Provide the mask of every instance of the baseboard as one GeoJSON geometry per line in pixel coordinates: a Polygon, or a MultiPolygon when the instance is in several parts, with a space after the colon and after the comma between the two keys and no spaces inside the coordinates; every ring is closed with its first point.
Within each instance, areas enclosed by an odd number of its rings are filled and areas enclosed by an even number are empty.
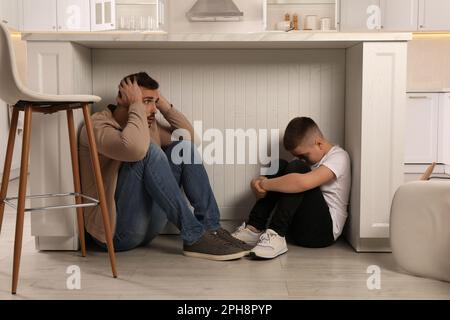
{"type": "Polygon", "coordinates": [[[358,252],[392,252],[392,251],[389,238],[360,238],[357,243],[356,245],[351,244],[357,253],[358,252]]]}
{"type": "Polygon", "coordinates": [[[77,236],[71,237],[44,236],[35,236],[35,246],[37,250],[44,251],[79,251],[79,242],[77,236]]]}

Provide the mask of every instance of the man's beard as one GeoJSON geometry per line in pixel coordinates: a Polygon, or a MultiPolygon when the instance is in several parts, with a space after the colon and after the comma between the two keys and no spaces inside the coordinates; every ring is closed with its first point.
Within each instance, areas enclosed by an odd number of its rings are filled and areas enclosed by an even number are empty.
{"type": "Polygon", "coordinates": [[[155,121],[155,116],[149,116],[151,117],[147,117],[148,128],[149,126],[150,128],[155,121]]]}

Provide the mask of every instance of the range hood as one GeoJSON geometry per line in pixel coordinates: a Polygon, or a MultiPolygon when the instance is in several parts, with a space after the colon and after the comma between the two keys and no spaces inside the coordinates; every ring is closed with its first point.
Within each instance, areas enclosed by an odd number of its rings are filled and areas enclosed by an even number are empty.
{"type": "Polygon", "coordinates": [[[207,21],[205,22],[216,21],[240,21],[243,14],[232,0],[197,0],[190,10],[186,14],[187,18],[191,21],[196,22],[207,21]]]}

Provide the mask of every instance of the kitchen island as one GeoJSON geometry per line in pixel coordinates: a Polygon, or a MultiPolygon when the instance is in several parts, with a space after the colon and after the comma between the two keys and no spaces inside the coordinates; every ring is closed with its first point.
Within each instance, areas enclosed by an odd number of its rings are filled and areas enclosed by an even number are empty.
{"type": "MultiPolygon", "coordinates": [[[[125,75],[139,71],[146,71],[160,82],[162,93],[192,121],[202,121],[203,129],[216,128],[223,132],[227,129],[280,129],[281,134],[290,119],[296,116],[309,116],[315,119],[330,140],[344,147],[351,155],[353,176],[349,220],[344,234],[356,251],[389,251],[389,218],[391,201],[397,188],[404,180],[403,159],[407,48],[407,43],[413,36],[408,33],[276,32],[247,33],[243,34],[90,32],[86,33],[56,33],[24,33],[21,38],[27,42],[28,60],[28,78],[30,87],[40,92],[64,94],[91,93],[101,96],[104,101],[94,108],[97,110],[114,101],[119,81],[125,75]]],[[[73,186],[68,149],[68,140],[65,116],[61,115],[34,115],[30,167],[30,188],[32,194],[71,191],[73,186]],[[47,121],[39,123],[44,116],[47,121]]],[[[248,188],[249,180],[258,173],[258,165],[211,164],[206,166],[221,212],[224,225],[235,225],[245,219],[254,200],[248,188]]],[[[32,232],[39,250],[76,250],[78,246],[75,210],[62,211],[34,213],[32,217],[32,232]]],[[[76,121],[81,122],[81,114],[76,114],[76,121]]]]}

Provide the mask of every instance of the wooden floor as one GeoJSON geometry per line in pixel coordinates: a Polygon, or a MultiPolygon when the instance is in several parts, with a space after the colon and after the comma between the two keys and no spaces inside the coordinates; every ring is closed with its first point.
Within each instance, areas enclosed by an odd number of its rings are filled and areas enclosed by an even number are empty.
{"type": "Polygon", "coordinates": [[[26,219],[24,243],[18,292],[16,296],[10,294],[15,213],[10,210],[5,213],[4,229],[0,237],[0,300],[7,299],[450,299],[450,283],[414,277],[400,272],[390,253],[356,253],[346,242],[341,241],[331,247],[322,249],[311,249],[289,246],[288,253],[276,259],[268,261],[254,261],[247,258],[229,262],[217,262],[186,257],[181,254],[181,240],[176,236],[160,236],[148,247],[117,254],[119,278],[112,278],[107,254],[91,248],[86,258],[81,257],[79,252],[37,252],[34,246],[34,238],[30,236],[30,220],[28,214],[26,219]],[[68,290],[66,286],[68,275],[65,270],[73,264],[81,268],[81,290],[68,290]],[[369,290],[366,284],[368,277],[367,268],[372,265],[381,267],[381,290],[369,290]]]}

